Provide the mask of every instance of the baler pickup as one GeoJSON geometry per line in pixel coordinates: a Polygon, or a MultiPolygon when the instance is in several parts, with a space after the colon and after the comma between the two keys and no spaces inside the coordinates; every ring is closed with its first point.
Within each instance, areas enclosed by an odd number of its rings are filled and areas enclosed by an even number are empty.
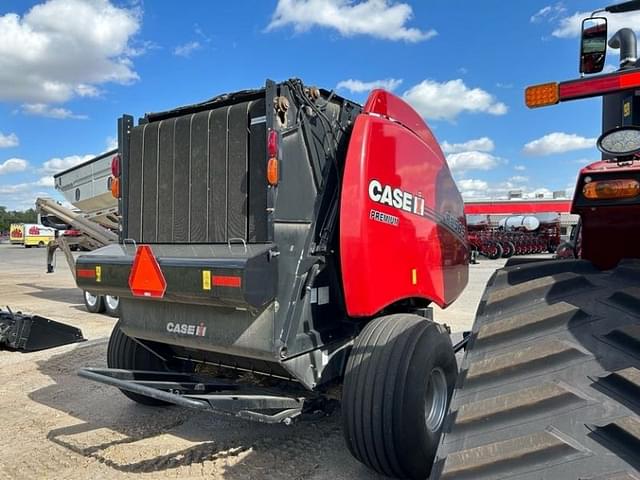
{"type": "Polygon", "coordinates": [[[36,315],[27,315],[20,312],[14,313],[9,309],[5,311],[0,309],[0,348],[4,347],[17,350],[34,351],[46,349],[86,340],[83,336],[80,329],[36,315]]]}
{"type": "Polygon", "coordinates": [[[306,396],[284,395],[282,391],[273,391],[239,383],[186,373],[115,369],[111,368],[81,368],[79,372],[79,376],[137,394],[180,406],[198,410],[205,410],[215,413],[233,416],[266,423],[282,423],[289,424],[302,414],[306,396]]]}

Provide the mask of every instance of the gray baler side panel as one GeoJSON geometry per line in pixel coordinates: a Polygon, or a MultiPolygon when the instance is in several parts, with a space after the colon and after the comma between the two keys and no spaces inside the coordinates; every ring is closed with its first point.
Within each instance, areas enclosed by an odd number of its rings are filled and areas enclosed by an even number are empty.
{"type": "Polygon", "coordinates": [[[172,242],[177,243],[195,243],[226,242],[232,238],[240,238],[246,241],[266,241],[266,133],[264,124],[255,128],[251,124],[252,118],[264,116],[265,101],[261,99],[141,125],[132,129],[128,173],[128,230],[125,237],[146,243],[172,242]],[[254,182],[250,185],[251,177],[250,166],[256,169],[254,182]]]}
{"type": "MultiPolygon", "coordinates": [[[[190,139],[192,115],[188,116],[180,117],[176,120],[174,147],[174,173],[173,171],[174,195],[173,199],[174,205],[174,214],[172,219],[173,227],[172,242],[189,242],[189,224],[190,206],[189,202],[190,180],[190,139]]],[[[144,182],[152,180],[145,177],[144,182]]]]}
{"type": "Polygon", "coordinates": [[[208,185],[207,181],[208,171],[208,143],[209,139],[208,130],[210,112],[201,112],[193,115],[191,134],[191,146],[190,157],[191,161],[190,196],[190,226],[189,241],[196,242],[202,243],[207,241],[208,194],[208,185]]]}
{"type": "Polygon", "coordinates": [[[174,157],[173,153],[174,147],[175,123],[176,119],[168,119],[160,122],[159,133],[158,168],[157,230],[157,241],[171,241],[173,227],[171,219],[173,218],[173,182],[167,180],[173,178],[174,162],[174,157]]]}
{"type": "Polygon", "coordinates": [[[254,317],[249,311],[230,308],[218,308],[209,306],[162,302],[157,302],[152,300],[123,298],[121,301],[122,319],[130,319],[120,323],[125,334],[135,338],[181,346],[188,348],[271,361],[275,360],[273,341],[274,335],[274,304],[271,305],[254,317]],[[184,335],[168,332],[168,323],[198,326],[202,323],[207,326],[204,336],[184,335]]]}
{"type": "Polygon", "coordinates": [[[230,106],[229,124],[228,155],[228,206],[227,240],[235,238],[247,239],[248,165],[248,115],[251,102],[230,106]]]}
{"type": "Polygon", "coordinates": [[[250,126],[249,147],[250,154],[249,159],[250,163],[248,173],[249,200],[248,237],[249,242],[263,241],[267,240],[267,215],[265,211],[267,203],[267,184],[266,180],[267,154],[264,141],[267,137],[266,120],[260,121],[265,115],[265,103],[263,99],[252,103],[250,111],[250,118],[259,120],[252,121],[250,126]]]}
{"type": "MultiPolygon", "coordinates": [[[[156,181],[145,181],[142,193],[142,241],[148,242],[152,242],[156,240],[157,216],[157,196],[158,194],[156,181]]],[[[144,131],[143,146],[143,165],[142,169],[143,175],[151,179],[157,179],[158,167],[158,148],[159,124],[150,124],[145,127],[144,131]]]]}
{"type": "MultiPolygon", "coordinates": [[[[288,111],[286,116],[288,129],[280,130],[280,150],[279,181],[276,200],[274,221],[287,222],[311,222],[313,218],[313,212],[318,193],[315,183],[306,142],[300,125],[295,127],[294,120],[299,119],[297,102],[290,98],[288,111]]],[[[281,90],[281,95],[288,95],[289,89],[284,85],[281,90]]]]}
{"type": "MultiPolygon", "coordinates": [[[[141,239],[141,220],[142,198],[142,166],[141,162],[131,162],[131,159],[129,163],[128,182],[128,190],[126,198],[128,202],[128,212],[127,233],[126,238],[141,239]]],[[[143,152],[144,127],[132,129],[130,140],[130,159],[134,158],[138,159],[142,158],[143,152]]]]}
{"type": "Polygon", "coordinates": [[[210,118],[209,139],[209,183],[210,187],[209,196],[209,224],[208,228],[209,242],[222,242],[226,241],[227,223],[227,149],[228,139],[227,134],[229,108],[221,108],[213,111],[210,118]]]}

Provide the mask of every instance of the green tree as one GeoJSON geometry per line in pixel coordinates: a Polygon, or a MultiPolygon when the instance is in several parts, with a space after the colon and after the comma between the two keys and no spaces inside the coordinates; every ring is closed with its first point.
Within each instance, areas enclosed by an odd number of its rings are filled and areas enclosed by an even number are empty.
{"type": "Polygon", "coordinates": [[[8,211],[6,207],[0,205],[0,232],[8,232],[9,228],[12,223],[35,223],[37,220],[37,215],[36,211],[32,208],[24,211],[8,211]]]}

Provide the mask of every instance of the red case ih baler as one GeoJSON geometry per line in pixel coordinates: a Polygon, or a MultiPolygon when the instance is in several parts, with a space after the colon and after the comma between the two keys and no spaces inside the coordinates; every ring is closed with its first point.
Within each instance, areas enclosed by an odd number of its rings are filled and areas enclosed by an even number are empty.
{"type": "Polygon", "coordinates": [[[114,160],[114,193],[120,196],[121,242],[82,256],[77,261],[77,285],[92,293],[116,295],[121,298],[121,317],[110,339],[107,369],[82,369],[81,375],[117,387],[139,403],[160,405],[169,403],[226,413],[261,421],[289,423],[304,412],[317,409],[345,383],[341,396],[346,443],[358,459],[384,474],[422,479],[429,471],[458,369],[447,329],[428,318],[431,301],[444,308],[456,299],[467,283],[468,256],[463,204],[439,145],[420,116],[400,99],[380,89],[372,92],[364,107],[324,90],[305,86],[297,79],[277,84],[268,80],[266,88],[223,95],[203,103],[145,116],[136,127],[129,115],[119,119],[119,154],[114,160]]]}

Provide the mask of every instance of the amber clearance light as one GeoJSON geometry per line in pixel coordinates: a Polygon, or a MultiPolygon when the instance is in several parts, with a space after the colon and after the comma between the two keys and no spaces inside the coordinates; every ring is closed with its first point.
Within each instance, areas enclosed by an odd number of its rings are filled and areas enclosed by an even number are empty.
{"type": "Polygon", "coordinates": [[[632,179],[619,179],[617,180],[594,181],[587,184],[583,187],[583,193],[585,198],[593,200],[600,199],[616,199],[633,198],[640,195],[640,182],[632,179]]]}
{"type": "Polygon", "coordinates": [[[535,85],[526,88],[525,93],[525,103],[530,108],[534,108],[552,105],[559,103],[559,87],[557,82],[552,82],[543,84],[535,85]]]}

